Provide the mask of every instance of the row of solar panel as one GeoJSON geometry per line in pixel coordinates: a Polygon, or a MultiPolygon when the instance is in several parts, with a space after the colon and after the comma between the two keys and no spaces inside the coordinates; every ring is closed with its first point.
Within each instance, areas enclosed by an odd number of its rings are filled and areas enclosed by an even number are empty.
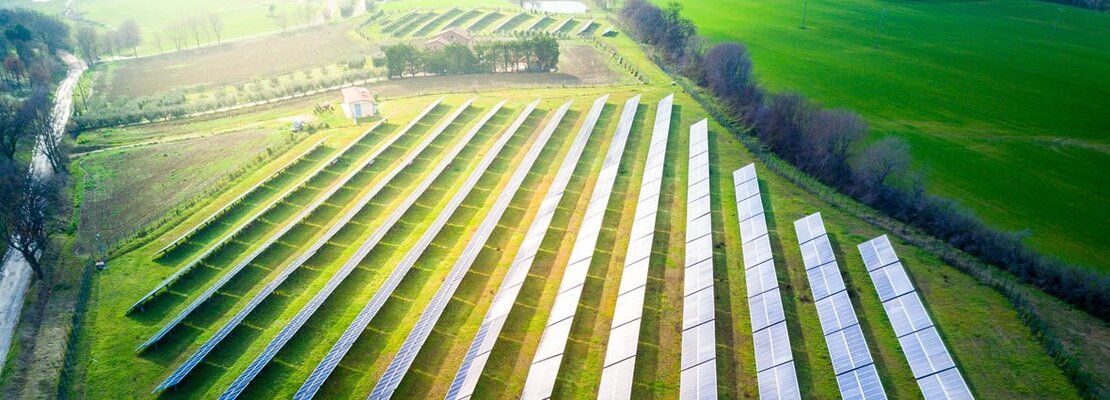
{"type": "Polygon", "coordinates": [[[733,176],[744,261],[746,283],[756,362],[757,384],[762,399],[799,399],[800,395],[790,344],[769,238],[766,217],[763,209],[760,189],[754,163],[733,172],[733,176]]]}
{"type": "MultiPolygon", "coordinates": [[[[319,241],[287,267],[281,274],[268,284],[258,293],[211,337],[202,344],[198,349],[155,389],[156,392],[178,384],[194,368],[236,327],[271,293],[297,268],[325,243],[330,236],[325,234],[325,238],[319,241]]],[[[441,133],[443,129],[436,129],[400,163],[373,189],[364,196],[356,207],[342,218],[329,230],[329,234],[334,234],[354,216],[362,206],[387,185],[413,159],[426,149],[437,136],[441,133]]],[[[391,138],[367,159],[366,163],[372,162],[380,153],[394,144],[396,139],[404,135],[435,107],[439,104],[442,98],[427,107],[413,121],[391,138]]],[[[357,169],[365,168],[365,164],[357,169]]],[[[163,329],[168,333],[169,329],[163,329]]]]}
{"type": "MultiPolygon", "coordinates": [[[[148,302],[183,276],[199,266],[203,265],[203,262],[227,244],[232,242],[234,238],[244,231],[268,212],[321,173],[373,131],[381,122],[368,129],[355,140],[320,164],[312,171],[290,186],[268,203],[246,219],[244,223],[217,239],[214,245],[193,258],[169,277],[165,279],[128,308],[127,314],[139,309],[148,302]]],[[[165,331],[139,346],[140,351],[161,338],[165,331]]],[[[425,111],[430,111],[439,101],[438,99],[433,105],[428,107],[425,111]]]]}
{"type": "Polygon", "coordinates": [[[886,399],[886,395],[852,304],[842,278],[820,213],[815,213],[794,222],[808,278],[832,365],[843,398],[886,399]]]}
{"type": "Polygon", "coordinates": [[[957,368],[915,289],[886,235],[861,243],[858,247],[862,258],[909,364],[926,400],[941,399],[973,399],[970,390],[957,368]]]}
{"type": "Polygon", "coordinates": [[[445,310],[449,302],[493,232],[501,218],[520,188],[535,162],[572,104],[573,100],[569,100],[556,111],[538,137],[532,144],[479,226],[470,236],[462,252],[429,302],[370,394],[369,399],[387,399],[391,397],[408,371],[417,355],[445,310]]]}
{"type": "Polygon", "coordinates": [[[598,397],[602,399],[626,399],[631,398],[635,362],[648,275],[648,267],[651,255],[668,139],[673,100],[673,95],[669,95],[658,103],[647,157],[645,165],[624,265],[621,275],[619,288],[600,381],[598,397]]]}
{"type": "MultiPolygon", "coordinates": [[[[284,345],[288,342],[370,251],[382,240],[389,229],[397,223],[404,214],[418,199],[420,193],[426,190],[434,179],[430,177],[422,181],[420,187],[406,199],[372,235],[366,240],[325,285],[283,328],[232,383],[220,397],[225,400],[237,397],[262,370],[284,345]]],[[[497,154],[519,126],[534,107],[534,102],[521,115],[510,129],[501,135],[475,169],[474,174],[467,179],[444,208],[443,214],[449,216],[476,184],[479,176],[490,165],[497,154]]],[[[373,298],[384,302],[383,291],[385,299],[393,290],[386,287],[395,287],[411,265],[403,261],[395,269],[373,298]]],[[[432,175],[437,175],[449,166],[454,158],[466,144],[460,141],[452,150],[452,157],[443,158],[432,175]]],[[[310,381],[320,377],[321,366],[329,366],[337,364],[342,355],[335,356],[329,351],[330,360],[326,356],[310,377],[310,381]]],[[[356,337],[350,326],[341,339],[341,343],[352,343],[356,337]]],[[[428,229],[438,231],[446,222],[446,217],[436,219],[428,229]]],[[[481,127],[475,126],[465,136],[471,139],[481,127]]],[[[359,315],[368,324],[366,308],[359,315]]],[[[341,344],[337,343],[333,350],[341,344]]]]}
{"type": "Polygon", "coordinates": [[[569,336],[570,330],[596,246],[627,140],[633,124],[640,98],[639,94],[626,101],[623,107],[616,131],[608,148],[569,258],[561,283],[530,368],[521,397],[525,399],[546,399],[551,397],[556,377],[569,336]]]}
{"type": "Polygon", "coordinates": [[[683,316],[681,346],[680,399],[717,399],[715,353],[715,313],[713,278],[713,247],[710,199],[708,128],[707,120],[702,120],[690,126],[689,144],[687,204],[683,316]]]}
{"type": "Polygon", "coordinates": [[[538,211],[496,293],[446,395],[446,400],[469,399],[473,393],[491,352],[536,257],[575,169],[594,129],[608,97],[604,95],[595,100],[582,126],[576,136],[541,204],[538,211]]]}
{"type": "MultiPolygon", "coordinates": [[[[415,264],[418,258],[446,224],[450,217],[474,188],[482,176],[508,142],[538,105],[539,99],[527,106],[510,126],[498,138],[478,164],[413,246],[405,254],[368,301],[310,374],[294,397],[300,399],[311,398],[334,370],[370,322],[376,315],[415,264]]],[[[384,231],[382,236],[375,236],[371,238],[375,243],[384,238],[384,231]]],[[[472,131],[476,133],[481,128],[476,126],[472,131]]],[[[363,258],[365,253],[357,257],[363,258]]]]}
{"type": "MultiPolygon", "coordinates": [[[[252,252],[231,268],[187,307],[181,311],[153,336],[145,342],[139,346],[139,351],[158,341],[221,289],[260,256],[267,251],[287,233],[297,227],[300,223],[328,201],[333,195],[341,190],[364,169],[371,164],[383,152],[403,136],[403,131],[392,136],[344,176],[338,184],[334,185],[320,195],[310,204],[304,207],[301,212],[292,217],[292,221],[272,234],[252,252]]],[[[429,138],[428,142],[437,136],[476,99],[472,98],[465,103],[441,125],[429,138]]],[[[339,154],[344,154],[360,141],[361,137],[346,147],[332,159],[331,163],[338,159],[339,154]]],[[[336,232],[341,228],[345,221],[341,223],[332,225],[336,232]]],[[[379,121],[374,128],[381,126],[383,122],[379,121]]],[[[326,162],[316,173],[321,173],[326,162]]],[[[363,138],[370,133],[372,129],[363,134],[363,138]]]]}

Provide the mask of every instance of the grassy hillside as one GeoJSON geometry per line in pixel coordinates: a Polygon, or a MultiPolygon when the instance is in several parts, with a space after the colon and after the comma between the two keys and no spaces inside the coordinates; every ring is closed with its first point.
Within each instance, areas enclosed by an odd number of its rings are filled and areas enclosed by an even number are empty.
{"type": "Polygon", "coordinates": [[[805,30],[800,29],[803,1],[699,0],[682,2],[686,14],[698,25],[700,33],[714,41],[732,40],[745,42],[752,53],[758,79],[773,90],[796,90],[830,106],[850,108],[863,114],[871,124],[874,138],[895,135],[908,139],[917,162],[928,173],[931,190],[960,200],[994,224],[1010,230],[1030,230],[1030,243],[1048,254],[1110,273],[1109,247],[1101,228],[1110,222],[1106,187],[1110,186],[1110,136],[1105,135],[1110,119],[1103,106],[1110,95],[1110,76],[1104,72],[1110,58],[1110,16],[1064,6],[1056,30],[1057,5],[1035,1],[945,1],[809,0],[805,30]]]}

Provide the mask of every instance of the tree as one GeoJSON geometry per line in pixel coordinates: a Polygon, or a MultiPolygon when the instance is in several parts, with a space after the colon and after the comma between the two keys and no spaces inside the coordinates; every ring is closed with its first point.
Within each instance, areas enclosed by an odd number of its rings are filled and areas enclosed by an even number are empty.
{"type": "Polygon", "coordinates": [[[8,160],[14,159],[15,154],[19,143],[25,134],[20,117],[22,105],[17,99],[5,95],[0,97],[0,153],[8,160]]]}
{"type": "Polygon", "coordinates": [[[202,31],[206,31],[201,27],[200,21],[195,17],[188,17],[185,23],[187,27],[192,33],[196,43],[196,47],[200,47],[199,35],[202,31]]]}
{"type": "Polygon", "coordinates": [[[310,1],[304,3],[302,11],[302,17],[304,21],[304,25],[307,26],[311,25],[316,14],[316,4],[310,1]]]}
{"type": "Polygon", "coordinates": [[[40,263],[40,256],[49,244],[49,229],[57,201],[57,185],[53,179],[36,179],[28,169],[23,168],[13,161],[0,162],[0,237],[12,248],[21,253],[39,279],[45,278],[44,266],[40,263]]]}
{"type": "Polygon", "coordinates": [[[68,148],[63,136],[60,132],[55,132],[52,105],[49,93],[38,91],[24,102],[25,111],[24,129],[35,137],[36,141],[45,155],[55,174],[65,173],[68,162],[68,148]]]}
{"type": "Polygon", "coordinates": [[[158,32],[154,32],[153,34],[152,32],[152,37],[155,43],[159,50],[159,54],[164,54],[164,50],[162,45],[162,41],[161,34],[158,32]]]}
{"type": "Polygon", "coordinates": [[[83,26],[78,29],[76,36],[76,39],[79,51],[89,65],[91,65],[99,58],[98,54],[99,48],[98,46],[100,41],[98,32],[92,27],[83,26]]]}
{"type": "Polygon", "coordinates": [[[288,22],[288,18],[284,13],[276,17],[279,25],[281,28],[281,33],[285,33],[287,29],[289,21],[288,22]]]}
{"type": "Polygon", "coordinates": [[[137,56],[137,48],[141,43],[142,37],[140,29],[136,22],[132,19],[126,19],[120,26],[118,31],[119,41],[119,46],[122,48],[132,48],[134,56],[137,56]]]}
{"type": "Polygon", "coordinates": [[[868,189],[876,190],[884,186],[891,177],[900,177],[904,175],[910,164],[911,158],[908,144],[904,139],[893,137],[888,137],[872,144],[863,152],[857,172],[861,174],[860,181],[866,185],[868,189]]]}
{"type": "Polygon", "coordinates": [[[207,15],[209,24],[213,32],[217,38],[217,42],[219,45],[222,41],[221,37],[224,27],[224,23],[221,16],[215,13],[210,13],[207,15]]]}

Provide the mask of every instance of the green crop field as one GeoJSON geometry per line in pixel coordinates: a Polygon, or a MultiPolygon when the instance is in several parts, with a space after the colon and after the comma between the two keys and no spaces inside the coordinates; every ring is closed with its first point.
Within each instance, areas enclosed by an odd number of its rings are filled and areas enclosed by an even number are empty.
{"type": "Polygon", "coordinates": [[[831,107],[845,107],[861,113],[870,122],[873,138],[896,135],[910,141],[917,164],[927,172],[929,187],[937,193],[961,200],[992,223],[1010,230],[1029,230],[1029,243],[1051,255],[1102,271],[1110,271],[1104,227],[1110,220],[1105,187],[1110,187],[1110,137],[1106,133],[1110,118],[1104,107],[1110,92],[1110,40],[1110,15],[1063,6],[1057,26],[1057,5],[1038,1],[945,1],[809,0],[805,30],[800,29],[803,0],[737,1],[694,0],[682,2],[686,14],[711,41],[743,41],[752,53],[757,78],[771,89],[799,91],[831,107]]]}
{"type": "MultiPolygon", "coordinates": [[[[316,398],[363,398],[374,388],[514,173],[563,103],[574,101],[528,172],[400,382],[394,398],[443,398],[488,310],[595,98],[609,95],[567,186],[475,390],[475,398],[518,398],[558,293],[625,101],[640,96],[554,388],[555,398],[593,398],[597,394],[649,148],[657,102],[674,93],[633,383],[633,399],[678,398],[682,338],[690,125],[709,117],[709,173],[714,270],[717,388],[721,398],[758,398],[750,313],[732,172],[755,161],[799,385],[806,398],[838,398],[840,394],[792,222],[817,211],[822,213],[842,275],[885,391],[892,398],[920,399],[921,393],[856,245],[888,233],[943,340],[977,399],[1037,398],[1079,399],[1080,395],[1006,297],[925,250],[792,183],[759,162],[738,139],[651,62],[631,38],[620,35],[564,40],[559,72],[422,77],[386,80],[366,85],[378,96],[382,117],[355,124],[336,111],[312,111],[315,106],[336,101],[338,93],[324,93],[216,115],[84,132],[77,138],[77,162],[86,169],[85,193],[103,190],[102,182],[110,176],[116,200],[147,214],[166,213],[168,219],[111,256],[110,269],[95,274],[66,398],[214,398],[221,395],[305,306],[318,307],[242,392],[242,398],[291,398],[403,259],[413,263],[323,384],[316,398]],[[246,307],[253,307],[179,384],[157,395],[151,392],[246,307]],[[126,173],[134,168],[160,170],[158,159],[172,157],[174,179],[141,196],[128,196],[153,180],[147,175],[126,173]],[[152,346],[134,350],[210,289],[215,291],[152,346]],[[191,269],[133,312],[129,308],[144,295],[187,266],[191,269]],[[533,100],[539,104],[495,154],[500,138],[533,100]],[[325,300],[312,301],[340,271],[350,271],[325,300]],[[476,183],[450,215],[443,212],[472,176],[476,183]],[[244,170],[214,190],[202,191],[222,171],[244,170]],[[294,116],[313,124],[312,133],[288,133],[294,116]],[[420,237],[442,215],[447,224],[425,243],[420,237]],[[190,231],[182,245],[159,251],[190,231]],[[280,142],[284,147],[270,155],[264,147],[280,142]],[[416,245],[428,245],[421,253],[406,256],[416,245]],[[493,161],[476,175],[485,156],[493,161]],[[317,202],[316,212],[298,217],[317,202]]],[[[750,42],[760,78],[776,89],[797,88],[833,105],[856,108],[867,114],[877,135],[904,134],[913,141],[920,164],[931,169],[933,186],[942,193],[978,179],[969,172],[949,180],[935,158],[954,148],[999,155],[1013,143],[1037,143],[1023,125],[1007,122],[985,97],[1014,95],[984,79],[1004,80],[989,73],[964,81],[989,87],[943,104],[933,102],[943,90],[927,86],[906,94],[899,73],[872,74],[851,86],[894,97],[867,101],[844,93],[846,76],[890,63],[890,68],[909,68],[907,42],[896,48],[910,8],[938,9],[943,3],[887,3],[886,30],[878,50],[865,43],[857,55],[823,67],[840,81],[806,82],[816,67],[795,62],[801,57],[819,57],[826,49],[783,57],[772,50],[787,37],[752,41],[742,35],[772,32],[770,21],[788,21],[789,11],[776,8],[761,19],[744,11],[771,7],[743,2],[726,12],[749,24],[713,25],[707,4],[686,2],[687,11],[713,39],[734,38],[750,42]],[[980,128],[989,122],[997,136],[987,143],[980,128]],[[914,102],[919,107],[896,114],[898,101],[914,102]],[[952,104],[983,106],[975,115],[952,104]]],[[[547,17],[541,29],[553,29],[567,17],[520,14],[506,1],[468,0],[443,9],[441,1],[403,0],[380,5],[390,13],[366,27],[374,35],[393,28],[418,37],[460,19],[487,29],[515,17],[518,30],[547,17]]],[[[1104,374],[1106,325],[1087,317],[1053,322],[1072,345],[1090,340],[1103,343],[1081,356],[1104,374]]],[[[1073,129],[1054,133],[1059,156],[1078,146],[1098,153],[1105,139],[1088,130],[1099,122],[1059,119],[1073,129]]],[[[849,30],[820,23],[834,12],[831,3],[810,3],[810,29],[789,31],[802,50],[804,38],[849,30]]],[[[968,186],[973,207],[992,198],[1004,212],[990,217],[1012,222],[1024,197],[1000,196],[968,186]]],[[[85,195],[77,233],[89,236],[88,210],[111,209],[85,195]]],[[[947,85],[957,66],[915,69],[947,85]]],[[[1082,314],[1043,294],[1035,294],[1036,307],[1082,314]]],[[[1053,249],[1042,230],[1034,229],[1036,243],[1053,249]]],[[[1053,118],[1021,115],[1028,127],[1053,118]]],[[[841,8],[866,15],[857,0],[841,8]]],[[[1028,66],[1009,66],[1010,80],[1028,66]]],[[[1031,114],[1035,105],[1007,105],[1031,114]]],[[[1069,43],[1062,25],[1057,45],[1069,43]]],[[[1021,3],[999,9],[1039,8],[1021,3]]],[[[575,16],[578,27],[593,17],[575,16]]],[[[1099,247],[1078,243],[1097,254],[1099,247]]]]}

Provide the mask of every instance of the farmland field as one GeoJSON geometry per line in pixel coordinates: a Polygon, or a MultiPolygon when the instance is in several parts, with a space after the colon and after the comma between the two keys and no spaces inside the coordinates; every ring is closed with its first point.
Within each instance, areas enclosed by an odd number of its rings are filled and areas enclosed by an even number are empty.
{"type": "Polygon", "coordinates": [[[1057,5],[1035,1],[981,1],[883,2],[872,0],[808,1],[807,29],[800,29],[802,1],[733,1],[726,7],[718,0],[684,1],[685,12],[708,39],[742,41],[751,50],[757,78],[772,89],[799,91],[831,107],[845,107],[861,113],[870,122],[873,138],[895,135],[909,140],[918,165],[928,173],[929,188],[940,194],[960,200],[992,223],[1010,230],[1029,230],[1029,243],[1051,255],[1104,272],[1110,271],[1109,243],[1102,227],[1110,222],[1107,191],[1092,189],[1110,187],[1110,137],[1106,133],[1110,118],[1103,106],[1110,93],[1110,76],[1104,73],[1110,57],[1110,15],[1063,6],[1056,29],[1057,5]]]}

